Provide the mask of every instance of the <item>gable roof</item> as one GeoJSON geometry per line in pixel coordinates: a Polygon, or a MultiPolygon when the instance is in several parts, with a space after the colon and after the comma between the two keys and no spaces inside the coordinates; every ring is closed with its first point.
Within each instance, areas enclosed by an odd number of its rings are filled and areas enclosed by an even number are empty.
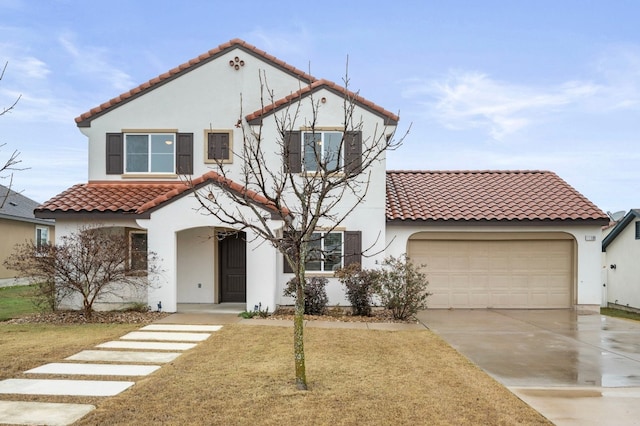
{"type": "MultiPolygon", "coordinates": [[[[278,210],[269,200],[233,181],[224,177],[214,171],[210,171],[190,182],[124,182],[120,181],[96,182],[75,185],[35,209],[35,216],[43,218],[68,217],[72,215],[81,216],[90,215],[94,218],[96,214],[105,217],[122,217],[122,215],[130,215],[136,218],[149,218],[152,211],[189,193],[192,189],[200,187],[208,183],[213,183],[220,186],[227,186],[237,193],[267,210],[273,212],[278,210]]],[[[288,210],[282,210],[284,215],[289,214],[288,210]]]]}
{"type": "Polygon", "coordinates": [[[385,125],[396,125],[399,120],[398,116],[371,102],[362,97],[357,93],[350,91],[345,88],[325,79],[321,79],[313,82],[297,91],[262,108],[244,117],[249,124],[259,124],[264,117],[286,107],[287,106],[322,89],[326,89],[338,95],[338,96],[352,100],[356,104],[385,119],[385,125]]]}
{"type": "Polygon", "coordinates": [[[614,227],[608,235],[603,239],[602,244],[602,251],[605,252],[607,247],[611,244],[622,231],[632,222],[637,218],[640,218],[640,209],[631,209],[614,227]]]}
{"type": "Polygon", "coordinates": [[[610,221],[606,214],[554,173],[546,171],[388,171],[387,175],[386,194],[386,214],[388,222],[409,223],[414,224],[418,222],[449,224],[490,224],[495,223],[518,224],[543,222],[548,224],[557,223],[578,222],[596,224],[605,224],[610,221]]]}
{"type": "Polygon", "coordinates": [[[169,82],[211,61],[233,49],[238,48],[249,54],[262,59],[268,62],[275,67],[280,69],[294,76],[305,83],[311,83],[317,80],[316,78],[300,70],[240,39],[235,38],[188,61],[114,98],[86,112],[75,118],[76,123],[78,127],[90,127],[92,120],[113,109],[169,82]]]}
{"type": "Polygon", "coordinates": [[[46,221],[41,219],[37,219],[34,215],[34,210],[39,204],[39,203],[19,193],[9,189],[9,188],[0,184],[0,219],[17,220],[17,221],[30,222],[50,225],[54,224],[50,221],[46,221]]]}

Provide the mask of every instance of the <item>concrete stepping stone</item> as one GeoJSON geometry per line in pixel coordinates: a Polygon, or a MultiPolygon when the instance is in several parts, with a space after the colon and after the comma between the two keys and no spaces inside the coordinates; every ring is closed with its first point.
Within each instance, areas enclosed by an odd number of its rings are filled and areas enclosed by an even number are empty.
{"type": "Polygon", "coordinates": [[[140,330],[145,331],[170,331],[193,332],[213,332],[218,331],[223,327],[220,325],[193,325],[171,324],[151,324],[141,328],[140,330]]]}
{"type": "Polygon", "coordinates": [[[0,382],[0,394],[46,395],[85,396],[113,396],[119,394],[136,383],[129,381],[110,381],[88,380],[63,380],[41,379],[6,379],[0,382]]]}
{"type": "Polygon", "coordinates": [[[62,426],[72,424],[96,408],[95,406],[87,404],[52,403],[38,402],[5,401],[0,401],[0,424],[14,424],[62,426]]]}
{"type": "Polygon", "coordinates": [[[112,364],[67,363],[50,363],[27,371],[24,373],[33,374],[48,374],[71,375],[93,375],[116,376],[145,376],[159,369],[161,366],[153,365],[134,365],[112,364]]]}
{"type": "Polygon", "coordinates": [[[122,340],[136,340],[173,341],[177,341],[198,342],[206,340],[210,335],[210,333],[198,333],[176,332],[165,332],[143,331],[134,331],[136,332],[131,332],[121,337],[122,340]]]}
{"type": "Polygon", "coordinates": [[[75,361],[99,361],[122,362],[149,363],[165,363],[170,362],[177,358],[182,353],[168,352],[143,352],[121,351],[93,350],[85,350],[64,359],[75,361]]]}
{"type": "Polygon", "coordinates": [[[155,342],[147,341],[143,342],[135,341],[110,341],[97,345],[98,348],[117,349],[132,349],[155,350],[166,350],[173,351],[177,350],[184,351],[194,348],[198,344],[190,343],[166,342],[155,342]]]}

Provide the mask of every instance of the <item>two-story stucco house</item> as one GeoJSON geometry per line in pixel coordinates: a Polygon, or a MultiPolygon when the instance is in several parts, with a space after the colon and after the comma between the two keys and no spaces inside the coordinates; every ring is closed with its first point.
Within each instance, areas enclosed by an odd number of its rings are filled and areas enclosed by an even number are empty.
{"type": "MultiPolygon", "coordinates": [[[[295,110],[299,120],[290,136],[289,158],[284,159],[275,150],[264,158],[265,168],[279,169],[285,161],[291,174],[313,170],[313,159],[305,155],[308,123],[313,114],[307,99],[311,94],[322,105],[314,126],[325,148],[341,137],[340,130],[344,125],[344,98],[352,98],[361,124],[351,140],[357,145],[379,133],[393,134],[398,116],[332,82],[315,78],[236,38],[77,117],[76,123],[89,142],[89,182],[76,185],[35,209],[39,218],[55,218],[59,237],[88,224],[112,228],[129,236],[132,255],[152,251],[162,260],[161,271],[145,300],[153,307],[160,301],[165,311],[175,312],[180,304],[243,303],[248,309],[292,303],[282,292],[291,275],[277,250],[250,234],[237,232],[208,213],[204,215],[189,186],[199,187],[220,180],[219,162],[223,162],[233,187],[243,192],[241,164],[233,154],[243,149],[241,126],[261,125],[263,140],[275,139],[278,130],[269,116],[285,105],[295,110]],[[262,106],[260,73],[266,77],[273,100],[266,109],[262,106]]],[[[340,256],[310,264],[307,272],[331,277],[328,289],[330,304],[347,304],[341,287],[331,272],[348,258],[368,268],[378,267],[386,255],[408,254],[426,267],[431,284],[433,307],[562,308],[599,306],[599,228],[607,216],[552,172],[387,172],[384,157],[370,168],[369,192],[343,223],[322,241],[340,256]],[[353,258],[366,247],[373,255],[353,258]]],[[[353,161],[359,150],[344,150],[337,161],[353,161]]],[[[256,195],[253,201],[269,212],[269,201],[256,195]]],[[[283,225],[273,218],[268,224],[276,231],[283,225]]],[[[224,197],[213,184],[210,197],[224,197]]]]}

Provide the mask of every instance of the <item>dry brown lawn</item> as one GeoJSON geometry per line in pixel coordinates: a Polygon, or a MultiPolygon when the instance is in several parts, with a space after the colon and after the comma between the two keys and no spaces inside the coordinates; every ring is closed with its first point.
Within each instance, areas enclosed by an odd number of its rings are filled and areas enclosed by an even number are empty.
{"type": "MultiPolygon", "coordinates": [[[[485,425],[550,424],[547,420],[473,365],[430,331],[393,332],[366,330],[306,328],[307,371],[310,391],[296,391],[293,380],[292,331],[287,327],[240,325],[226,325],[221,331],[146,378],[133,378],[137,385],[117,396],[104,399],[94,398],[5,395],[0,399],[88,403],[97,405],[97,409],[78,422],[83,425],[125,425],[150,424],[173,425],[236,425],[253,424],[276,425],[368,425],[481,424],[485,425]]],[[[73,325],[0,325],[0,378],[25,377],[21,372],[48,362],[61,361],[65,357],[98,343],[117,338],[141,324],[119,325],[95,324],[73,325]]]]}

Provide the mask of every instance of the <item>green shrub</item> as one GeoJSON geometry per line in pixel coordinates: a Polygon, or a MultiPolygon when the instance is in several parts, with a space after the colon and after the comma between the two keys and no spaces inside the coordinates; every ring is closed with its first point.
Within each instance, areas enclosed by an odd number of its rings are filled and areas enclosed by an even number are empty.
{"type": "Polygon", "coordinates": [[[379,275],[378,271],[362,269],[359,264],[352,264],[346,267],[336,270],[336,276],[341,282],[346,290],[346,295],[352,307],[353,315],[366,316],[371,316],[372,311],[373,299],[376,288],[376,281],[379,275]]]}
{"type": "Polygon", "coordinates": [[[147,312],[151,309],[150,308],[146,303],[140,302],[131,302],[125,307],[120,311],[125,312],[138,312],[143,313],[147,312]]]}
{"type": "MultiPolygon", "coordinates": [[[[314,277],[307,279],[304,287],[305,301],[304,305],[305,305],[304,313],[310,315],[322,315],[325,313],[328,302],[328,297],[326,293],[326,285],[328,282],[327,278],[321,277],[314,277]]],[[[294,278],[288,282],[284,292],[284,296],[296,297],[296,279],[294,278]]]]}
{"type": "Polygon", "coordinates": [[[420,310],[427,308],[427,299],[430,294],[426,290],[428,283],[425,274],[421,273],[405,254],[397,258],[391,256],[385,259],[386,267],[380,272],[376,284],[376,293],[380,298],[384,306],[392,311],[394,319],[405,320],[414,315],[420,310]]]}

